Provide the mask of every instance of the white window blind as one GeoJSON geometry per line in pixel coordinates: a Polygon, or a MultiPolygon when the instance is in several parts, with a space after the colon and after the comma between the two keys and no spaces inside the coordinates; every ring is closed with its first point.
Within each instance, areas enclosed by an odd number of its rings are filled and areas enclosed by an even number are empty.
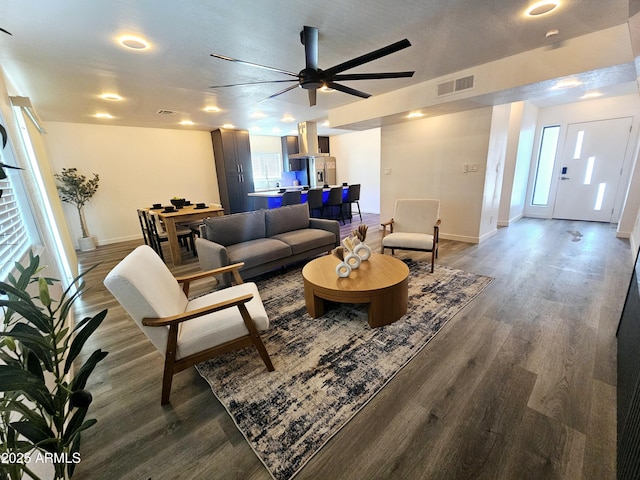
{"type": "Polygon", "coordinates": [[[282,175],[282,163],[281,154],[277,153],[252,153],[252,168],[254,181],[280,179],[282,175]]]}
{"type": "Polygon", "coordinates": [[[0,278],[4,280],[16,261],[20,260],[27,250],[30,244],[29,236],[19,209],[15,191],[10,182],[9,177],[0,181],[0,189],[2,192],[0,199],[0,278]]]}

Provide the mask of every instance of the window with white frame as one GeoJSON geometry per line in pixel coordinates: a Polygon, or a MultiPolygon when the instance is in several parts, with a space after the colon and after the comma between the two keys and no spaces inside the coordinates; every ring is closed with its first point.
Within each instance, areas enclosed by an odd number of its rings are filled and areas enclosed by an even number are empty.
{"type": "MultiPolygon", "coordinates": [[[[4,168],[6,178],[0,179],[0,279],[4,280],[12,269],[17,261],[21,260],[32,244],[31,232],[28,227],[29,223],[25,215],[30,213],[25,195],[24,188],[20,175],[20,170],[4,168]]],[[[0,161],[5,165],[15,165],[15,160],[9,143],[0,152],[0,161]]],[[[5,124],[0,115],[0,123],[5,124]]]]}

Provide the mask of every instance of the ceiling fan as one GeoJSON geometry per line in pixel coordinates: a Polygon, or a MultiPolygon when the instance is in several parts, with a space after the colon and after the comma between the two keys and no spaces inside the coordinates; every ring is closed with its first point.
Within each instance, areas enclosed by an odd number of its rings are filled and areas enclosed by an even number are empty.
{"type": "Polygon", "coordinates": [[[318,68],[318,29],[314,27],[304,26],[300,34],[300,38],[305,50],[305,68],[297,73],[236,59],[218,54],[211,54],[212,57],[273,71],[294,77],[295,79],[252,82],[213,86],[209,88],[218,88],[273,83],[298,82],[264,99],[265,100],[276,97],[299,86],[308,91],[309,102],[310,106],[316,105],[317,90],[322,87],[330,88],[345,93],[363,98],[369,98],[370,94],[343,85],[335,82],[340,81],[403,78],[413,76],[414,71],[379,73],[363,73],[343,74],[343,72],[411,46],[410,42],[406,39],[394,43],[387,46],[339,64],[325,70],[318,68]]]}

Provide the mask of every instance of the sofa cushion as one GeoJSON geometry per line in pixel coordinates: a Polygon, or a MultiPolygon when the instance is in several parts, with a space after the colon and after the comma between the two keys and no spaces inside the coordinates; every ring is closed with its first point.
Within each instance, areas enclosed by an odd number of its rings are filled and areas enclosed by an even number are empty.
{"type": "Polygon", "coordinates": [[[230,264],[241,262],[245,263],[243,268],[247,269],[292,255],[292,250],[289,245],[276,239],[262,238],[231,245],[226,247],[228,257],[230,264]]]}
{"type": "Polygon", "coordinates": [[[329,249],[335,247],[335,235],[331,232],[323,230],[307,228],[283,233],[276,235],[270,238],[279,240],[289,245],[294,255],[325,246],[329,249]]]}
{"type": "Polygon", "coordinates": [[[308,228],[309,224],[309,212],[307,204],[297,204],[273,209],[265,210],[266,237],[270,237],[285,232],[301,229],[308,228]]]}
{"type": "Polygon", "coordinates": [[[256,239],[265,237],[265,217],[264,210],[208,218],[204,220],[205,226],[206,239],[222,245],[227,246],[256,239]]]}

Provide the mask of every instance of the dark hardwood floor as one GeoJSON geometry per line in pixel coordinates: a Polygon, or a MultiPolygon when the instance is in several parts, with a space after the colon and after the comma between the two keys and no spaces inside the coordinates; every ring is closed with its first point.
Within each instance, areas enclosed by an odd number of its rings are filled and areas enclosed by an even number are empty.
{"type": "MultiPolygon", "coordinates": [[[[480,296],[453,318],[420,354],[416,357],[301,470],[296,479],[614,479],[616,438],[616,329],[632,268],[628,241],[616,238],[614,228],[608,224],[550,220],[522,219],[478,245],[442,240],[437,263],[496,278],[480,296]]],[[[266,479],[270,476],[202,378],[192,368],[175,376],[170,406],[159,406],[163,359],[102,285],[102,279],[115,264],[141,242],[127,242],[80,254],[82,269],[99,264],[85,279],[91,287],[77,307],[80,315],[109,308],[108,318],[88,343],[86,355],[98,347],[110,352],[88,383],[95,399],[89,414],[99,422],[83,435],[82,459],[73,478],[80,479],[266,479]]],[[[368,244],[379,247],[379,216],[366,214],[364,220],[369,226],[368,244]]],[[[180,274],[198,270],[197,260],[185,251],[183,265],[171,271],[180,274]]],[[[428,255],[405,252],[397,255],[427,260],[428,255]]],[[[343,235],[359,224],[355,222],[343,228],[343,235]]]]}

